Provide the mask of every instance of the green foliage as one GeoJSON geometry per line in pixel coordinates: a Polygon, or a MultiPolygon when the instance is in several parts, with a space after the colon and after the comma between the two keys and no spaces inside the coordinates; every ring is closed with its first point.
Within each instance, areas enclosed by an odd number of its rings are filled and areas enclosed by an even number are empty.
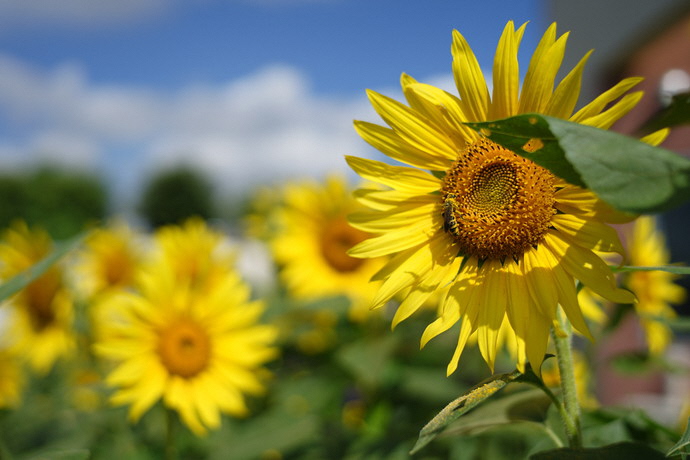
{"type": "Polygon", "coordinates": [[[512,372],[504,374],[497,374],[471,388],[470,390],[450,403],[429,422],[424,426],[420,432],[418,440],[411,452],[413,454],[419,451],[430,442],[451,423],[463,415],[470,411],[510,383],[528,380],[532,380],[531,376],[526,378],[524,374],[516,370],[512,372]]]}
{"type": "Polygon", "coordinates": [[[589,188],[605,201],[619,210],[636,213],[658,212],[680,204],[690,198],[690,160],[660,147],[654,147],[624,135],[555,118],[536,114],[526,114],[495,121],[479,123],[467,123],[473,128],[482,132],[492,140],[548,169],[558,176],[573,184],[589,188]],[[525,147],[531,141],[532,146],[525,147]]]}
{"type": "Polygon", "coordinates": [[[684,432],[681,437],[675,445],[667,452],[667,456],[677,455],[681,455],[684,460],[690,454],[690,417],[689,419],[684,432]]]}
{"type": "Polygon", "coordinates": [[[690,93],[685,93],[677,94],[673,96],[670,104],[645,123],[641,130],[644,133],[649,133],[664,128],[682,125],[690,123],[690,93]]]}
{"type": "Polygon", "coordinates": [[[216,215],[212,186],[205,176],[201,172],[189,167],[181,166],[173,169],[162,171],[152,177],[144,189],[139,207],[140,212],[150,225],[154,228],[170,224],[178,224],[190,217],[196,216],[206,219],[216,215]]]}
{"type": "Polygon", "coordinates": [[[55,168],[44,167],[28,173],[0,176],[0,228],[5,228],[15,220],[25,220],[29,225],[43,227],[55,238],[66,238],[77,234],[87,226],[104,219],[108,211],[108,198],[106,188],[99,178],[90,174],[69,172],[55,168]]]}
{"type": "Polygon", "coordinates": [[[645,444],[632,442],[624,442],[597,448],[584,448],[580,449],[564,448],[537,453],[530,457],[530,460],[627,460],[634,459],[657,460],[662,460],[666,458],[663,453],[651,448],[645,444]]]}

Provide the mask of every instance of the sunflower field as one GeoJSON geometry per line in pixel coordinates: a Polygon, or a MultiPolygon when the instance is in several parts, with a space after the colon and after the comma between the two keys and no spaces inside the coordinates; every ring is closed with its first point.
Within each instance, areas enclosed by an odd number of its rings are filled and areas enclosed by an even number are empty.
{"type": "MultiPolygon", "coordinates": [[[[612,369],[622,378],[690,380],[690,363],[671,352],[690,325],[677,309],[687,298],[677,279],[690,274],[683,261],[672,260],[658,214],[690,199],[690,160],[660,147],[672,127],[690,122],[686,100],[679,96],[669,115],[638,139],[607,130],[639,103],[638,78],[625,78],[591,101],[578,101],[587,55],[557,81],[568,35],[558,35],[555,23],[545,31],[520,82],[518,50],[525,27],[508,22],[498,41],[490,88],[464,35],[452,31],[452,69],[458,94],[452,94],[403,74],[400,81],[405,103],[370,90],[367,95],[382,124],[355,120],[354,130],[381,154],[379,159],[345,158],[358,181],[337,174],[262,186],[252,191],[247,205],[227,218],[214,217],[204,183],[179,171],[143,200],[148,224],[105,214],[96,201],[88,201],[91,219],[43,220],[55,203],[18,220],[7,210],[0,239],[0,459],[515,459],[686,458],[690,453],[690,389],[664,413],[651,405],[610,406],[600,400],[612,369]],[[645,349],[638,353],[615,352],[615,344],[627,335],[639,338],[645,349]],[[177,201],[170,198],[190,183],[177,201]]],[[[76,192],[74,199],[98,194],[76,192]]]]}

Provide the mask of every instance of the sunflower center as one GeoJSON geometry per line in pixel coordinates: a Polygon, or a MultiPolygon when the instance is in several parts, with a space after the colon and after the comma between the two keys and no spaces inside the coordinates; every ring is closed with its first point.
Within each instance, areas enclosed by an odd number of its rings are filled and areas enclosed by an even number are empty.
{"type": "Polygon", "coordinates": [[[56,318],[56,313],[54,309],[54,300],[59,289],[60,279],[56,271],[52,270],[37,279],[26,287],[23,294],[25,298],[31,324],[34,330],[38,332],[42,331],[55,322],[56,318]]]}
{"type": "Polygon", "coordinates": [[[195,376],[206,368],[209,362],[211,353],[211,344],[208,334],[198,323],[188,318],[182,318],[160,330],[157,350],[163,364],[170,374],[177,375],[187,379],[195,376]]]}
{"type": "Polygon", "coordinates": [[[103,268],[104,272],[104,276],[107,286],[119,286],[128,283],[132,278],[132,272],[133,262],[128,256],[125,248],[119,247],[117,251],[113,251],[107,258],[103,268]]]}
{"type": "Polygon", "coordinates": [[[555,178],[549,171],[526,159],[486,139],[482,138],[470,146],[446,174],[442,190],[442,213],[445,231],[458,243],[463,253],[481,259],[503,259],[507,257],[517,258],[527,250],[541,242],[550,225],[550,221],[555,212],[555,178]]]}
{"type": "Polygon", "coordinates": [[[369,237],[367,233],[351,227],[343,217],[329,222],[324,227],[321,236],[321,251],[322,255],[328,264],[335,270],[339,272],[351,272],[356,270],[364,263],[364,259],[355,258],[348,255],[347,251],[355,245],[369,237]]]}

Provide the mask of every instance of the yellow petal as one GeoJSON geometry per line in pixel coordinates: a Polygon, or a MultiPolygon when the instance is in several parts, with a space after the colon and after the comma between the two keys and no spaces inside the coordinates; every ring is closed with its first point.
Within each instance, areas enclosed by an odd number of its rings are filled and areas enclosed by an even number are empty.
{"type": "Polygon", "coordinates": [[[359,203],[371,209],[383,211],[390,210],[404,204],[414,205],[417,204],[422,205],[433,202],[439,202],[439,196],[429,194],[421,195],[395,190],[386,190],[366,188],[362,188],[354,191],[353,196],[359,203]]]}
{"type": "Polygon", "coordinates": [[[452,49],[453,61],[452,68],[457,89],[463,104],[462,109],[470,121],[486,121],[487,117],[490,97],[485,79],[475,56],[465,39],[457,30],[454,29],[452,49]]]}
{"type": "Polygon", "coordinates": [[[545,114],[560,118],[566,119],[570,117],[576,105],[580,94],[582,77],[585,64],[591,55],[591,49],[563,79],[556,88],[547,105],[544,111],[545,114]]]}
{"type": "Polygon", "coordinates": [[[398,308],[391,323],[392,329],[411,315],[433,294],[437,292],[440,288],[450,282],[457,273],[459,264],[459,260],[445,266],[441,266],[430,272],[428,276],[411,291],[402,302],[398,308]]]}
{"type": "Polygon", "coordinates": [[[429,271],[436,265],[444,265],[452,260],[450,256],[444,254],[447,244],[447,239],[445,235],[440,235],[424,243],[406,251],[399,257],[397,256],[389,263],[390,267],[384,267],[387,277],[379,289],[375,298],[372,302],[372,308],[376,308],[389,300],[401,290],[424,279],[429,271]]]}
{"type": "Polygon", "coordinates": [[[533,56],[525,81],[520,101],[520,113],[531,112],[544,113],[547,104],[552,96],[555,79],[562,62],[565,50],[568,34],[566,33],[547,48],[543,50],[543,54],[533,56]]]}
{"type": "Polygon", "coordinates": [[[431,200],[426,204],[421,205],[416,203],[409,205],[400,206],[391,210],[383,211],[365,211],[354,213],[348,216],[348,220],[352,227],[368,232],[374,233],[391,231],[408,226],[417,226],[417,222],[424,225],[428,225],[429,221],[436,220],[438,225],[442,225],[440,217],[442,213],[438,197],[434,197],[430,196],[431,200]]]}
{"type": "Polygon", "coordinates": [[[478,282],[480,293],[478,297],[479,303],[478,307],[479,311],[478,326],[478,343],[481,354],[493,373],[496,355],[499,331],[503,322],[506,312],[507,287],[503,269],[499,260],[489,260],[484,263],[480,270],[481,278],[478,282]]]}
{"type": "Polygon", "coordinates": [[[425,346],[432,338],[444,332],[454,325],[467,311],[467,307],[472,300],[473,296],[477,294],[476,283],[477,268],[476,263],[468,261],[462,271],[449,289],[446,296],[441,299],[442,313],[440,317],[426,327],[421,339],[421,347],[425,346]]]}
{"type": "Polygon", "coordinates": [[[358,134],[368,143],[372,146],[393,159],[422,169],[439,170],[443,170],[447,169],[455,158],[447,159],[435,155],[431,155],[427,152],[414,147],[404,140],[392,129],[371,123],[360,121],[354,121],[354,127],[358,134]]]}
{"type": "Polygon", "coordinates": [[[414,192],[416,194],[423,194],[433,192],[439,190],[441,185],[439,180],[433,176],[420,170],[407,167],[396,166],[392,166],[385,163],[358,157],[346,156],[346,160],[348,164],[354,171],[365,179],[385,185],[397,190],[414,192]]]}
{"type": "Polygon", "coordinates": [[[549,258],[553,268],[551,272],[553,281],[558,295],[558,301],[574,328],[583,335],[593,341],[593,339],[578,303],[575,279],[558,265],[555,255],[551,254],[545,246],[542,250],[543,256],[549,258]]]}
{"type": "Polygon", "coordinates": [[[435,236],[438,232],[442,232],[441,226],[436,224],[432,221],[420,220],[396,231],[390,231],[379,236],[362,241],[349,250],[348,254],[353,257],[362,258],[373,258],[396,253],[421,244],[426,242],[435,236]]]}
{"type": "Polygon", "coordinates": [[[623,256],[625,252],[615,229],[606,224],[592,220],[583,219],[574,215],[566,214],[557,214],[552,217],[551,222],[556,229],[569,235],[583,247],[596,251],[611,252],[615,252],[623,256]]]}
{"type": "Polygon", "coordinates": [[[470,317],[469,316],[465,316],[462,321],[458,338],[458,341],[453,355],[447,367],[447,376],[448,376],[455,372],[458,366],[460,357],[463,351],[469,337],[475,328],[470,317]]]}
{"type": "Polygon", "coordinates": [[[640,141],[641,141],[653,146],[657,146],[661,144],[667,137],[670,133],[670,128],[663,128],[648,135],[641,138],[640,141]]]}
{"type": "Polygon", "coordinates": [[[563,268],[573,277],[579,280],[586,286],[601,296],[613,302],[625,304],[634,303],[635,299],[632,293],[617,287],[615,278],[609,267],[596,255],[589,250],[580,247],[566,235],[549,232],[543,243],[549,248],[563,268]]]}
{"type": "Polygon", "coordinates": [[[448,130],[458,134],[456,142],[460,149],[479,138],[477,132],[463,124],[469,121],[462,108],[463,102],[455,96],[447,92],[428,84],[417,83],[409,86],[409,90],[417,95],[419,99],[423,99],[429,104],[434,106],[438,112],[442,115],[448,130]]]}
{"type": "Polygon", "coordinates": [[[613,101],[617,99],[644,79],[640,77],[631,77],[620,81],[610,89],[603,93],[581,109],[569,119],[571,121],[576,122],[580,122],[585,119],[593,117],[600,113],[613,101]]]}
{"type": "Polygon", "coordinates": [[[547,257],[547,252],[541,247],[524,252],[522,269],[525,277],[528,290],[533,301],[542,315],[550,320],[554,319],[558,300],[558,294],[552,278],[552,271],[556,262],[547,257]]]}
{"type": "Polygon", "coordinates": [[[493,95],[492,102],[489,113],[489,119],[498,119],[507,117],[517,113],[518,105],[519,77],[519,68],[517,54],[521,36],[525,26],[524,24],[516,33],[512,20],[506,24],[498,44],[494,60],[493,75],[493,95]]]}
{"type": "Polygon", "coordinates": [[[530,316],[530,323],[529,334],[526,340],[526,354],[533,370],[537,375],[541,375],[541,365],[545,356],[550,335],[551,321],[540,314],[536,313],[530,316]]]}
{"type": "Polygon", "coordinates": [[[580,123],[586,125],[596,127],[602,129],[607,129],[613,125],[617,121],[633,109],[643,96],[643,92],[640,91],[628,94],[623,97],[614,105],[605,111],[597,115],[581,120],[580,123]]]}
{"type": "Polygon", "coordinates": [[[393,99],[370,90],[367,93],[373,107],[386,123],[398,133],[402,139],[412,146],[439,158],[455,159],[457,155],[455,144],[445,133],[437,128],[427,120],[421,117],[418,112],[393,99]]]}

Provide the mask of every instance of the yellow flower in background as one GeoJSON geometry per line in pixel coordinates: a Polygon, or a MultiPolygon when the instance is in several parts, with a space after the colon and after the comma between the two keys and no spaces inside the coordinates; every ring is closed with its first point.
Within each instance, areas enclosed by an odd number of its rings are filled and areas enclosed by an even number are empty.
{"type": "Polygon", "coordinates": [[[121,289],[132,285],[134,281],[136,272],[143,258],[143,250],[134,231],[123,222],[117,222],[105,227],[96,229],[91,233],[86,241],[75,268],[76,276],[76,284],[87,298],[115,289],[121,289]]]}
{"type": "MultiPolygon", "coordinates": [[[[650,353],[656,355],[664,352],[672,340],[673,336],[670,328],[663,320],[673,319],[677,316],[671,304],[679,304],[684,301],[686,294],[685,289],[673,282],[678,276],[667,272],[656,270],[654,271],[635,271],[628,274],[626,285],[636,294],[637,302],[633,304],[644,329],[650,353]]],[[[642,216],[635,223],[627,246],[631,265],[636,266],[658,266],[667,265],[670,261],[669,253],[666,247],[664,235],[657,228],[654,217],[648,216],[642,216]]]]}
{"type": "Polygon", "coordinates": [[[24,385],[24,377],[19,360],[15,352],[3,348],[0,352],[0,409],[5,408],[13,408],[19,405],[21,401],[21,392],[24,385]]]}
{"type": "MultiPolygon", "coordinates": [[[[44,374],[50,370],[57,359],[72,352],[75,345],[73,330],[73,298],[64,283],[62,268],[56,263],[8,301],[10,309],[6,334],[7,343],[17,351],[37,373],[44,374]]],[[[23,221],[15,224],[5,232],[0,248],[0,278],[6,280],[28,269],[50,254],[53,248],[53,243],[50,237],[45,231],[39,229],[31,230],[23,221]]]]}
{"type": "Polygon", "coordinates": [[[354,228],[347,223],[347,215],[360,208],[343,178],[331,176],[322,184],[308,181],[288,185],[284,192],[284,203],[276,218],[280,229],[271,243],[276,262],[281,266],[281,276],[290,294],[298,299],[314,299],[327,296],[346,295],[351,301],[350,315],[353,320],[361,321],[367,317],[371,300],[378,289],[378,283],[370,282],[371,278],[383,265],[383,259],[377,258],[365,260],[352,257],[346,253],[356,244],[370,237],[370,234],[354,228]]]}
{"type": "Polygon", "coordinates": [[[156,401],[161,400],[165,406],[178,412],[183,422],[198,436],[219,427],[222,413],[238,416],[248,415],[244,394],[258,395],[265,390],[260,376],[266,372],[261,366],[276,356],[277,350],[272,345],[278,333],[275,327],[258,323],[264,307],[259,301],[249,301],[250,291],[236,273],[228,273],[206,289],[193,289],[189,284],[181,283],[168,272],[150,272],[142,275],[137,293],[127,293],[110,299],[111,319],[101,326],[102,335],[95,345],[96,353],[116,364],[106,380],[107,385],[118,388],[112,397],[113,404],[129,406],[130,420],[137,421],[156,401]]]}
{"type": "MultiPolygon", "coordinates": [[[[517,366],[523,371],[527,360],[537,372],[543,359],[559,304],[576,330],[586,336],[591,336],[576,298],[576,279],[609,300],[625,303],[634,301],[631,293],[619,288],[609,266],[594,252],[623,253],[616,231],[605,223],[625,219],[602,202],[591,192],[564,182],[536,164],[501,147],[462,124],[468,121],[485,121],[525,113],[540,113],[606,129],[630,110],[641,97],[641,93],[624,94],[641,79],[627,78],[573,114],[587,54],[557,85],[553,85],[565,51],[567,34],[557,37],[555,24],[548,28],[534,53],[520,88],[517,52],[525,25],[516,30],[509,21],[500,39],[493,66],[493,95],[489,94],[480,66],[462,34],[453,31],[453,71],[460,98],[403,74],[401,84],[409,106],[372,91],[368,93],[373,107],[390,128],[357,120],[354,126],[363,139],[394,160],[410,165],[401,167],[363,158],[347,157],[348,163],[363,178],[386,186],[386,191],[374,188],[358,190],[358,199],[372,210],[353,215],[349,221],[355,228],[377,235],[356,245],[349,254],[360,258],[392,257],[380,274],[384,280],[372,305],[378,308],[404,289],[412,288],[393,317],[394,326],[415,312],[430,295],[449,285],[438,319],[428,326],[421,339],[423,345],[461,320],[458,344],[446,372],[454,372],[469,336],[476,332],[480,351],[486,362],[493,368],[501,325],[506,315],[516,336],[517,366]]],[[[649,143],[660,143],[666,131],[648,137],[649,143]]]]}
{"type": "Polygon", "coordinates": [[[228,272],[234,266],[235,258],[228,239],[225,234],[208,226],[202,218],[192,218],[180,225],[170,225],[162,227],[155,232],[154,239],[154,252],[152,264],[157,267],[148,270],[170,270],[178,282],[187,284],[200,289],[212,288],[215,283],[224,279],[228,272]]]}

